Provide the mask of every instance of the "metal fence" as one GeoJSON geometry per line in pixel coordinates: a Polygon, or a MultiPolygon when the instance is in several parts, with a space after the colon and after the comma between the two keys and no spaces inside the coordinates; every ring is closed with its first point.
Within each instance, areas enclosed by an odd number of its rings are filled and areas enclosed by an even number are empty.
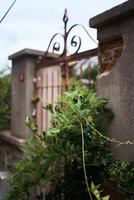
{"type": "Polygon", "coordinates": [[[57,103],[58,99],[58,97],[66,91],[71,87],[75,88],[79,81],[83,84],[89,85],[91,83],[92,79],[91,74],[91,70],[94,65],[97,65],[97,49],[95,49],[84,52],[71,56],[67,57],[67,59],[60,58],[54,59],[56,58],[51,58],[48,63],[47,57],[46,59],[47,63],[43,58],[44,64],[38,65],[36,72],[37,81],[36,86],[36,95],[40,97],[40,102],[38,102],[37,107],[37,123],[39,128],[39,132],[45,131],[50,125],[51,118],[51,114],[42,107],[46,107],[47,104],[52,104],[54,108],[57,103]]]}
{"type": "Polygon", "coordinates": [[[36,68],[36,95],[40,97],[41,101],[37,105],[37,109],[36,118],[39,129],[39,133],[46,130],[50,125],[51,118],[51,114],[43,108],[48,104],[53,104],[53,108],[57,103],[59,96],[69,89],[70,86],[75,87],[79,79],[79,81],[85,84],[89,84],[91,80],[91,69],[94,64],[97,64],[97,49],[94,49],[78,53],[81,47],[82,41],[80,36],[74,35],[70,41],[70,45],[74,48],[74,52],[69,54],[68,43],[68,39],[70,34],[73,29],[80,26],[91,40],[95,42],[93,38],[89,34],[83,25],[76,24],[70,27],[72,28],[67,29],[67,24],[68,20],[67,9],[63,17],[64,27],[64,34],[56,33],[51,39],[46,52],[43,56],[38,58],[36,68]],[[59,34],[62,38],[63,44],[54,41],[59,34]]]}

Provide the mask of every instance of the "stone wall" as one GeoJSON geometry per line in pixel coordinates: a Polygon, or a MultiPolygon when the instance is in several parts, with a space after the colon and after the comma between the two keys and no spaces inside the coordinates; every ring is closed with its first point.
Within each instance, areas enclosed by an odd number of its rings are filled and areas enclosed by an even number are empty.
{"type": "MultiPolygon", "coordinates": [[[[98,77],[97,84],[97,91],[98,95],[105,98],[109,100],[109,106],[112,110],[114,112],[115,116],[112,122],[107,129],[107,135],[110,137],[124,142],[129,140],[134,142],[134,60],[133,62],[134,54],[134,1],[130,0],[103,13],[95,17],[90,20],[90,26],[97,29],[97,36],[99,43],[99,58],[101,66],[100,73],[98,77]]],[[[118,145],[112,144],[111,147],[116,159],[124,160],[129,161],[134,161],[134,145],[118,145]]]]}
{"type": "Polygon", "coordinates": [[[24,154],[22,152],[20,148],[21,148],[21,147],[25,142],[25,140],[17,138],[13,136],[12,136],[10,131],[4,131],[0,133],[0,151],[1,149],[0,156],[0,171],[7,171],[11,169],[16,161],[21,158],[23,158],[24,154]]]}

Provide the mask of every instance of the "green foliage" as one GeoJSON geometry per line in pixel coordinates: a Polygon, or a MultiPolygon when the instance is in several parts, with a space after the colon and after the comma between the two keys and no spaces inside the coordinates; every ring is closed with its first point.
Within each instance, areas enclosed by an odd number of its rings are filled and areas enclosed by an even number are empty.
{"type": "MultiPolygon", "coordinates": [[[[4,199],[13,200],[13,199],[18,200],[28,200],[30,195],[30,192],[33,186],[37,186],[38,185],[42,186],[46,185],[46,182],[45,177],[46,177],[45,173],[47,170],[47,165],[45,165],[46,159],[46,157],[44,145],[41,140],[33,135],[34,136],[29,137],[25,146],[21,149],[29,155],[24,159],[18,162],[15,166],[15,168],[12,173],[14,175],[9,176],[8,180],[7,180],[9,185],[10,185],[11,190],[4,198],[4,199]]],[[[35,123],[30,121],[31,125],[33,123],[35,123]]]]}
{"type": "Polygon", "coordinates": [[[128,198],[126,199],[130,200],[134,200],[134,163],[122,161],[123,162],[119,161],[114,161],[113,166],[111,168],[111,172],[112,178],[113,176],[116,180],[118,184],[120,190],[124,192],[128,198]]]}
{"type": "Polygon", "coordinates": [[[102,198],[99,190],[100,186],[100,185],[95,186],[93,182],[91,184],[91,190],[92,192],[95,196],[97,200],[109,200],[110,196],[108,195],[103,197],[102,198]]]}
{"type": "Polygon", "coordinates": [[[10,117],[11,105],[10,101],[11,103],[11,75],[9,74],[5,74],[3,69],[1,72],[0,70],[0,130],[6,129],[10,128],[10,117]]]}
{"type": "Polygon", "coordinates": [[[52,125],[46,132],[40,135],[37,134],[38,130],[34,120],[28,118],[26,121],[27,125],[31,128],[33,135],[29,137],[27,143],[22,149],[29,155],[17,164],[14,170],[13,175],[9,177],[8,181],[11,188],[10,192],[6,195],[5,200],[10,200],[14,199],[19,200],[28,200],[30,196],[31,187],[36,186],[43,188],[51,184],[51,190],[46,194],[41,193],[38,199],[43,199],[44,194],[46,196],[46,200],[59,200],[63,198],[66,200],[91,200],[95,199],[100,200],[109,200],[110,196],[101,195],[100,186],[98,184],[106,182],[112,177],[117,181],[120,188],[126,192],[130,192],[130,186],[133,182],[133,168],[125,163],[117,162],[113,162],[112,154],[108,147],[110,142],[119,142],[114,139],[107,138],[104,134],[104,124],[109,123],[113,115],[107,107],[107,102],[105,99],[101,99],[97,97],[94,91],[90,91],[85,87],[79,87],[74,91],[69,91],[60,99],[60,103],[54,108],[50,104],[45,108],[53,114],[52,125]],[[103,123],[105,121],[108,123],[103,123]]]}
{"type": "MultiPolygon", "coordinates": [[[[55,192],[50,194],[48,199],[53,199],[56,194],[57,188],[64,188],[60,193],[64,192],[65,199],[90,199],[87,191],[86,193],[86,186],[88,191],[90,190],[88,183],[91,183],[91,181],[98,183],[105,181],[108,177],[108,168],[112,160],[112,155],[108,148],[108,142],[104,139],[103,135],[98,134],[95,130],[103,131],[102,122],[104,116],[111,117],[111,112],[106,108],[107,102],[106,100],[97,98],[95,93],[89,90],[84,87],[81,87],[76,90],[72,92],[67,92],[65,96],[61,98],[62,103],[66,105],[67,109],[59,106],[56,109],[53,115],[53,122],[52,120],[53,127],[56,127],[56,131],[54,135],[50,128],[49,134],[49,138],[53,137],[56,138],[56,143],[54,146],[61,148],[62,155],[58,155],[58,161],[54,161],[59,163],[59,157],[64,157],[61,159],[64,164],[65,162],[63,180],[60,179],[59,185],[57,184],[56,183],[55,192]],[[67,177],[71,177],[70,182],[67,177]],[[81,136],[83,131],[84,138],[81,136]],[[82,147],[84,142],[84,150],[82,147]],[[83,152],[85,154],[82,156],[83,152]],[[71,187],[69,186],[71,182],[71,187]],[[80,191],[79,193],[76,191],[80,191]]],[[[60,199],[59,195],[56,199],[60,199]]],[[[53,153],[56,152],[55,148],[53,153]]]]}
{"type": "Polygon", "coordinates": [[[112,154],[108,148],[108,141],[96,132],[93,130],[96,129],[102,132],[103,131],[102,122],[104,116],[111,117],[111,112],[106,107],[107,101],[96,97],[96,95],[93,91],[89,92],[89,90],[84,87],[78,87],[75,91],[66,93],[64,97],[61,98],[61,103],[56,106],[55,111],[52,110],[52,106],[48,105],[46,109],[49,109],[53,114],[52,127],[48,129],[46,133],[41,136],[37,135],[37,127],[32,119],[27,119],[27,124],[33,130],[34,135],[28,139],[28,141],[23,150],[27,152],[28,156],[17,164],[13,175],[8,179],[11,187],[11,191],[6,197],[7,200],[12,200],[16,195],[16,200],[24,199],[28,199],[30,189],[33,185],[46,186],[51,181],[52,190],[47,194],[47,200],[52,199],[61,199],[62,192],[64,194],[64,198],[69,200],[74,199],[89,199],[89,186],[91,182],[98,183],[105,181],[109,176],[107,172],[112,160],[112,154]],[[85,180],[87,177],[87,184],[90,183],[86,186],[85,180]],[[84,166],[86,173],[82,170],[84,166]],[[82,131],[84,136],[82,139],[82,131]],[[60,104],[64,104],[64,107],[60,104]]]}

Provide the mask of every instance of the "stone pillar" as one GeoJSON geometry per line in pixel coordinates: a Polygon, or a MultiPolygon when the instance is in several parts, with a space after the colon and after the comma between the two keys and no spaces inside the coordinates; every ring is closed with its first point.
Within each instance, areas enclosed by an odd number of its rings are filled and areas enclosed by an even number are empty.
{"type": "MultiPolygon", "coordinates": [[[[134,1],[130,0],[105,12],[91,19],[90,20],[90,27],[97,29],[97,35],[99,43],[99,58],[101,66],[100,70],[100,74],[97,81],[97,91],[99,96],[109,99],[109,105],[114,113],[115,116],[112,122],[109,126],[107,132],[108,136],[112,138],[113,137],[118,140],[125,141],[129,140],[134,141],[134,59],[134,1]]],[[[134,161],[134,145],[122,145],[118,146],[116,145],[112,145],[112,149],[114,153],[116,159],[134,161]]]]}
{"type": "Polygon", "coordinates": [[[28,49],[24,49],[8,57],[11,61],[12,59],[12,101],[11,122],[11,131],[14,136],[25,139],[29,134],[29,129],[25,124],[25,120],[27,116],[31,116],[33,111],[33,106],[31,100],[31,99],[34,95],[34,86],[33,82],[35,75],[35,64],[38,57],[43,55],[44,53],[45,52],[34,50],[28,49]]]}

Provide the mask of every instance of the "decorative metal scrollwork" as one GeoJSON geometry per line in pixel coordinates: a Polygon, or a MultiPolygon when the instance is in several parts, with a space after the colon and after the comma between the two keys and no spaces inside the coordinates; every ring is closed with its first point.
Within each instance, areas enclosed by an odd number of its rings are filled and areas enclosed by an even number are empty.
{"type": "MultiPolygon", "coordinates": [[[[63,38],[63,42],[64,40],[64,35],[59,33],[58,33],[54,34],[54,35],[51,39],[48,46],[46,53],[47,56],[48,53],[52,43],[57,36],[59,36],[63,38]]],[[[54,54],[54,51],[59,52],[60,52],[61,46],[60,42],[55,42],[52,47],[52,51],[54,54]]]]}
{"type": "Polygon", "coordinates": [[[71,41],[71,45],[72,47],[76,47],[77,49],[75,51],[76,54],[79,50],[81,46],[81,38],[78,36],[76,35],[72,37],[71,41]],[[76,40],[78,37],[78,41],[76,40]]]}
{"type": "MultiPolygon", "coordinates": [[[[51,39],[48,46],[46,53],[46,55],[47,55],[51,47],[52,51],[52,53],[56,53],[59,54],[59,57],[66,56],[67,56],[68,53],[70,56],[70,53],[67,47],[67,43],[68,43],[69,36],[73,29],[79,26],[80,27],[81,27],[90,39],[96,44],[97,44],[97,43],[88,32],[84,26],[80,24],[75,24],[68,29],[70,30],[67,30],[67,25],[69,18],[68,19],[67,9],[65,9],[65,12],[63,17],[64,27],[64,34],[58,33],[54,34],[54,35],[51,39]],[[60,42],[54,42],[54,41],[57,36],[60,36],[63,40],[63,45],[60,44],[62,44],[60,40],[60,42]],[[61,46],[63,46],[63,47],[61,51],[61,46]]],[[[71,38],[70,43],[71,47],[75,48],[75,51],[71,54],[73,55],[79,52],[80,49],[82,44],[82,40],[80,36],[78,35],[73,35],[71,38]]]]}

